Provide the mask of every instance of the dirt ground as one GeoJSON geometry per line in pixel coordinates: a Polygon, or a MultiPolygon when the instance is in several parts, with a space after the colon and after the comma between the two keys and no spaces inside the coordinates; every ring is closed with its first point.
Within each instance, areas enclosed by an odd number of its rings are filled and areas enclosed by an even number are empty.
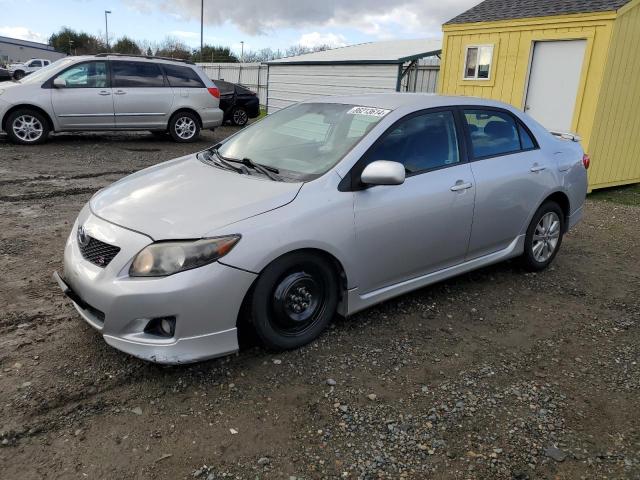
{"type": "Polygon", "coordinates": [[[95,191],[131,172],[203,148],[233,131],[228,127],[206,133],[199,144],[180,145],[145,134],[104,134],[58,135],[42,147],[15,147],[0,139],[0,477],[4,480],[54,478],[174,479],[265,478],[273,479],[358,478],[517,479],[640,478],[640,207],[590,199],[584,222],[567,236],[553,267],[540,274],[526,274],[513,262],[502,263],[392,300],[347,319],[337,319],[327,333],[306,348],[277,355],[253,346],[233,356],[184,367],[162,367],[145,363],[110,348],[76,313],[51,279],[51,272],[62,267],[63,245],[78,211],[95,191]]]}

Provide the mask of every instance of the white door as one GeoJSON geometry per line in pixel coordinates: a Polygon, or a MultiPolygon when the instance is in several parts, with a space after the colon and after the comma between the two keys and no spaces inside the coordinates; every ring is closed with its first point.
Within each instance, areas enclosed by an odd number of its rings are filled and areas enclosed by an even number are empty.
{"type": "Polygon", "coordinates": [[[531,63],[528,90],[524,110],[549,130],[564,131],[568,133],[571,129],[586,45],[586,40],[572,40],[570,41],[543,41],[535,43],[531,63]]]}

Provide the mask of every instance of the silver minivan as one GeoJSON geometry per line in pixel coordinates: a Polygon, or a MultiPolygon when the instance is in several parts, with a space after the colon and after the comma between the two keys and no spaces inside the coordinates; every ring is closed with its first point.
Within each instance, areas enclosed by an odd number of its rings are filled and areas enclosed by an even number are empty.
{"type": "Polygon", "coordinates": [[[46,141],[49,132],[115,130],[148,130],[160,134],[169,133],[176,142],[190,142],[196,140],[201,129],[213,129],[223,122],[223,113],[219,107],[219,89],[200,69],[190,62],[154,57],[108,54],[89,56],[66,57],[18,81],[0,83],[0,132],[6,132],[12,142],[20,144],[37,144],[46,141]]]}

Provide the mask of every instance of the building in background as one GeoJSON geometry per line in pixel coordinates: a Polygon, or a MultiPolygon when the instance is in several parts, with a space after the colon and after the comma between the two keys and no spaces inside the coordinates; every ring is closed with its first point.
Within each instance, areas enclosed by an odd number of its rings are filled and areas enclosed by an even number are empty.
{"type": "Polygon", "coordinates": [[[345,95],[402,91],[416,91],[435,92],[439,65],[437,57],[441,51],[441,40],[417,39],[419,40],[397,40],[368,43],[338,48],[270,61],[268,65],[267,112],[271,113],[294,103],[319,96],[332,95],[345,95]],[[434,61],[426,61],[428,57],[436,57],[434,61]]]}
{"type": "Polygon", "coordinates": [[[45,44],[0,36],[0,63],[8,64],[11,63],[21,63],[34,58],[45,59],[54,61],[66,56],[66,54],[57,51],[52,47],[45,44]]]}
{"type": "Polygon", "coordinates": [[[591,156],[590,189],[640,182],[640,30],[640,0],[486,0],[444,24],[443,52],[438,91],[443,94],[475,96],[500,100],[524,110],[550,130],[575,132],[581,136],[584,148],[591,156]]]}

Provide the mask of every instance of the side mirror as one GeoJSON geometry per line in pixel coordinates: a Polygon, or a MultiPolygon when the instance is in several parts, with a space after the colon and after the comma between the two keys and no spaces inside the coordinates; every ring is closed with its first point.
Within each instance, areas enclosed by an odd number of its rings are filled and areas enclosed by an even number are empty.
{"type": "Polygon", "coordinates": [[[392,161],[380,160],[373,162],[366,166],[361,175],[361,182],[368,185],[399,185],[404,183],[405,179],[405,167],[401,163],[392,161]]]}
{"type": "Polygon", "coordinates": [[[66,81],[62,78],[60,77],[56,77],[53,81],[53,86],[56,88],[64,88],[68,85],[66,85],[66,81]]]}

